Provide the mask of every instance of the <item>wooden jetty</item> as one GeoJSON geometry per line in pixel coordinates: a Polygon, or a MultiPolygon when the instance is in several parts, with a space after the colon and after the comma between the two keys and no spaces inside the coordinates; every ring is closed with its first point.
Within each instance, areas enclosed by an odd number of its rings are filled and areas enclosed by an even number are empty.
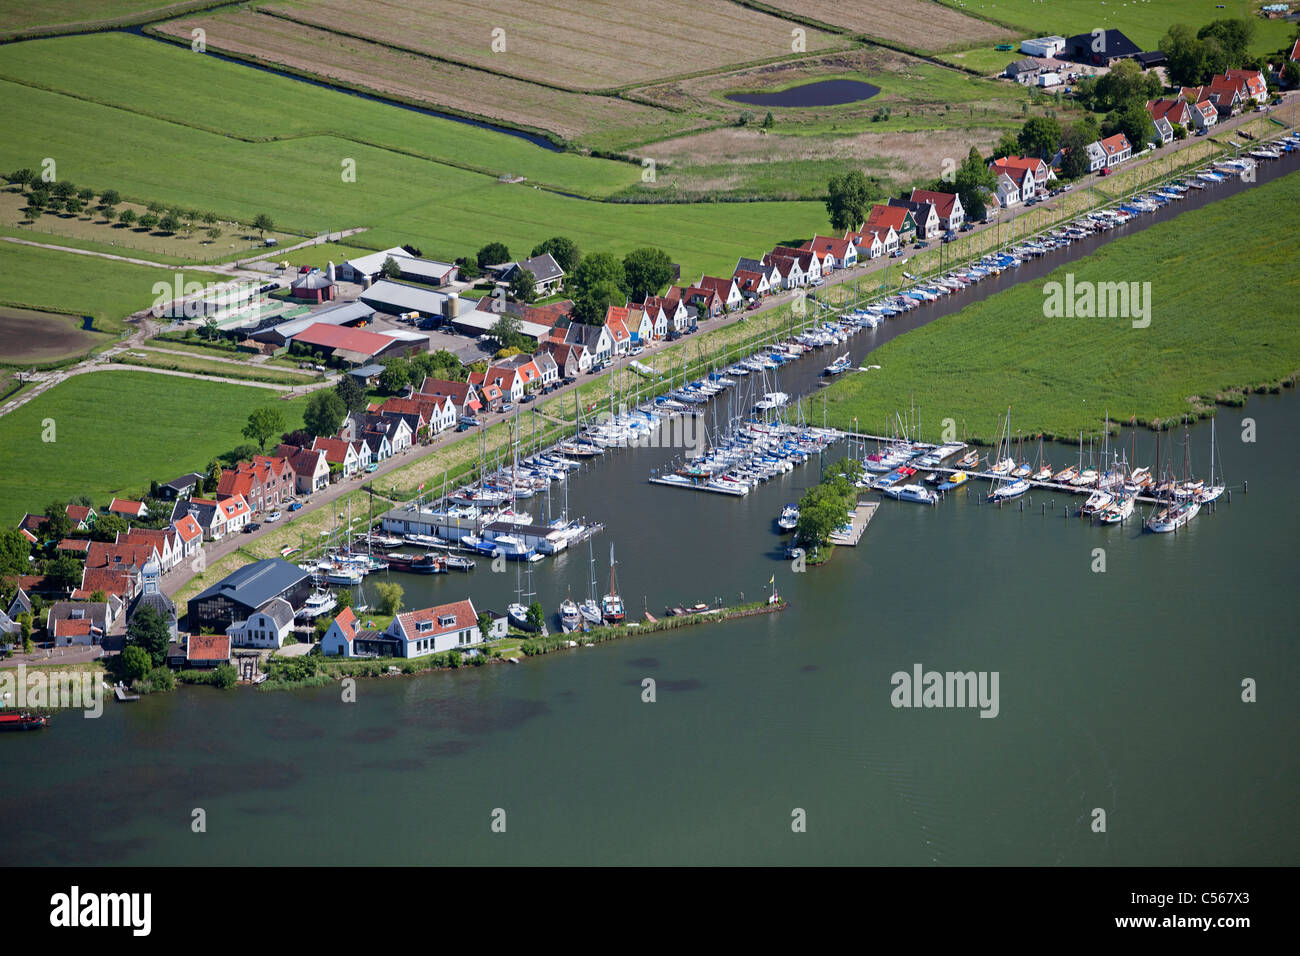
{"type": "Polygon", "coordinates": [[[830,543],[839,546],[856,546],[859,542],[867,527],[880,505],[880,501],[865,499],[860,499],[855,509],[851,522],[850,531],[846,534],[832,534],[829,539],[830,543]]]}

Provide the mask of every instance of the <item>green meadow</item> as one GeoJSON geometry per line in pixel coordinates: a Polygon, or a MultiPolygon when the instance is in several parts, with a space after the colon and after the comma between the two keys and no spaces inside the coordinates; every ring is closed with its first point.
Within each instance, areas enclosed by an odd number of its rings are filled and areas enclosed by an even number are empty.
{"type": "MultiPolygon", "coordinates": [[[[264,142],[316,137],[321,135],[486,173],[522,175],[528,180],[582,195],[602,197],[640,180],[640,169],[635,165],[545,149],[521,138],[339,92],[190,51],[185,47],[128,34],[112,33],[40,40],[0,46],[0,78],[243,141],[264,142]]],[[[342,177],[341,161],[350,151],[332,153],[336,179],[342,177]]]]}
{"type": "Polygon", "coordinates": [[[300,425],[305,399],[283,401],[271,390],[140,372],[117,370],[75,375],[19,409],[0,418],[0,436],[9,452],[5,466],[0,472],[0,521],[9,528],[26,512],[42,510],[49,501],[87,494],[100,504],[119,494],[133,494],[146,490],[151,479],[165,481],[191,470],[202,470],[216,457],[248,441],[239,434],[252,410],[269,405],[281,409],[290,428],[300,425]],[[54,441],[45,441],[47,421],[53,421],[54,441]]]}
{"type": "Polygon", "coordinates": [[[1014,425],[1026,433],[1072,438],[1080,432],[1099,435],[1107,412],[1112,421],[1173,421],[1208,410],[1218,397],[1239,402],[1241,390],[1272,386],[1300,372],[1300,321],[1293,305],[1300,292],[1300,274],[1294,266],[1294,233],[1289,221],[1275,212],[1300,205],[1300,177],[1294,174],[1106,245],[1098,252],[1052,273],[1046,280],[1015,287],[898,338],[871,353],[864,363],[881,369],[853,373],[825,390],[831,424],[848,428],[855,418],[869,432],[916,401],[926,438],[938,439],[943,418],[951,418],[973,438],[992,440],[1000,417],[1010,405],[1014,425]],[[1150,282],[1150,325],[1137,329],[1127,318],[1044,318],[1045,281],[1065,282],[1066,271],[1074,274],[1076,288],[1081,282],[1150,282]]]}
{"type": "Polygon", "coordinates": [[[1184,22],[1195,29],[1213,20],[1238,17],[1250,19],[1257,25],[1251,52],[1259,54],[1269,53],[1284,45],[1294,33],[1294,25],[1282,20],[1263,20],[1257,15],[1261,2],[1249,0],[1089,0],[1055,0],[1045,3],[1040,0],[938,0],[967,14],[1000,23],[1022,31],[1025,37],[1051,35],[1070,36],[1098,29],[1118,29],[1144,50],[1155,50],[1171,24],[1184,22]]]}
{"type": "MultiPolygon", "coordinates": [[[[58,312],[73,313],[93,317],[95,330],[119,333],[124,327],[122,319],[131,313],[150,306],[153,301],[153,284],[159,281],[173,283],[175,274],[173,270],[135,265],[90,255],[53,250],[0,240],[0,303],[58,312]]],[[[198,277],[212,274],[194,273],[198,277]]],[[[222,277],[213,275],[214,282],[222,277]]]]}
{"type": "MultiPolygon", "coordinates": [[[[306,233],[366,226],[365,245],[375,247],[413,243],[433,258],[459,258],[496,239],[520,254],[557,232],[571,236],[585,252],[604,250],[620,254],[642,245],[662,246],[682,268],[683,279],[733,267],[738,254],[761,252],[777,241],[825,228],[825,208],[816,202],[670,204],[646,205],[595,202],[558,195],[527,183],[507,185],[490,176],[335,135],[302,135],[288,140],[252,141],[65,94],[0,79],[0,103],[4,104],[8,134],[0,144],[0,169],[38,168],[45,157],[55,158],[59,177],[99,188],[116,188],[127,198],[212,210],[222,216],[248,221],[260,213],[270,214],[278,229],[306,233]],[[343,160],[355,161],[355,181],[346,181],[341,174],[343,160]]],[[[148,63],[161,54],[190,64],[197,56],[156,44],[133,59],[105,62],[101,88],[111,92],[125,74],[148,74],[148,63]]],[[[204,89],[190,105],[197,115],[226,109],[227,96],[199,77],[185,81],[204,89]]],[[[513,149],[510,136],[491,134],[499,150],[513,149]]],[[[329,102],[362,103],[347,94],[328,92],[329,102]]],[[[12,300],[7,277],[0,280],[0,301],[12,300]]],[[[429,123],[432,119],[400,111],[409,122],[429,123]]],[[[367,102],[366,109],[382,112],[391,109],[367,102]]],[[[15,48],[0,48],[0,61],[15,48]]],[[[252,102],[252,97],[239,97],[239,107],[252,102]]]]}

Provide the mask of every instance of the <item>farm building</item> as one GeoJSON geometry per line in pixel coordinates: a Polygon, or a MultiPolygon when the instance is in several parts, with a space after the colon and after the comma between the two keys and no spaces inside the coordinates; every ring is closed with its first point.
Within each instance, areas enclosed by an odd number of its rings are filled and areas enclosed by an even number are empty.
{"type": "Polygon", "coordinates": [[[334,300],[335,294],[335,283],[319,271],[312,271],[299,276],[291,283],[289,297],[295,300],[321,303],[334,300]]]}
{"type": "MultiPolygon", "coordinates": [[[[451,323],[456,330],[466,334],[475,335],[488,334],[502,317],[500,313],[475,309],[456,316],[451,323]]],[[[519,330],[522,334],[538,340],[545,338],[552,331],[550,326],[521,319],[519,323],[519,330]]]]}
{"type": "Polygon", "coordinates": [[[1021,52],[1034,57],[1054,57],[1065,49],[1066,41],[1064,37],[1054,35],[1045,37],[1023,40],[1020,46],[1021,52]]]}
{"type": "Polygon", "coordinates": [[[497,282],[508,284],[519,270],[525,270],[533,274],[537,296],[546,296],[558,290],[565,274],[564,271],[548,252],[539,256],[518,262],[508,263],[496,269],[497,282]]]}
{"type": "Polygon", "coordinates": [[[459,295],[454,292],[444,294],[388,280],[380,280],[360,294],[360,300],[376,310],[391,314],[418,313],[422,319],[454,319],[460,308],[459,295]]]}
{"type": "Polygon", "coordinates": [[[1099,66],[1108,66],[1121,59],[1133,57],[1142,52],[1138,46],[1120,31],[1112,28],[1103,32],[1078,34],[1067,39],[1063,52],[1063,56],[1076,62],[1099,66]]]}
{"type": "Polygon", "coordinates": [[[342,280],[360,283],[375,282],[383,278],[383,264],[391,257],[400,269],[398,278],[440,288],[457,279],[458,271],[456,265],[416,257],[400,247],[396,247],[345,262],[339,269],[338,275],[342,280]]]}
{"type": "Polygon", "coordinates": [[[409,332],[401,338],[364,330],[317,323],[308,327],[294,336],[292,342],[309,348],[312,352],[354,364],[372,364],[381,357],[401,356],[428,349],[428,337],[409,332]]]}
{"type": "Polygon", "coordinates": [[[353,302],[325,309],[287,321],[273,322],[250,333],[248,338],[279,347],[286,346],[293,337],[310,326],[317,324],[325,324],[339,326],[349,326],[360,325],[370,321],[374,314],[374,309],[361,302],[353,302]]]}

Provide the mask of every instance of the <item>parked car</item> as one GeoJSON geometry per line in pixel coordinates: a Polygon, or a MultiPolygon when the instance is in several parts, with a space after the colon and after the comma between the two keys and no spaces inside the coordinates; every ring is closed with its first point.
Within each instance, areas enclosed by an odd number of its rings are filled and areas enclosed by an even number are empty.
{"type": "Polygon", "coordinates": [[[632,356],[638,356],[644,352],[644,347],[639,345],[632,348],[629,354],[632,356]]]}
{"type": "Polygon", "coordinates": [[[751,311],[756,310],[760,307],[760,301],[756,298],[750,300],[747,309],[751,311]]]}
{"type": "Polygon", "coordinates": [[[372,473],[378,470],[378,463],[373,461],[366,465],[365,470],[366,473],[372,473]]]}
{"type": "Polygon", "coordinates": [[[915,249],[921,249],[928,248],[929,244],[927,240],[920,240],[915,244],[915,249]]]}
{"type": "Polygon", "coordinates": [[[535,398],[535,394],[532,392],[526,392],[521,399],[521,403],[531,403],[535,398]]]}
{"type": "Polygon", "coordinates": [[[260,530],[261,525],[258,523],[249,523],[243,527],[243,533],[252,533],[260,530]]]}
{"type": "Polygon", "coordinates": [[[969,232],[974,228],[974,224],[968,221],[969,222],[964,222],[960,228],[960,232],[969,232]]]}
{"type": "Polygon", "coordinates": [[[296,501],[290,504],[288,509],[290,512],[294,512],[303,509],[303,504],[296,501]]]}
{"type": "Polygon", "coordinates": [[[504,412],[508,412],[514,409],[514,404],[511,402],[506,402],[501,405],[500,411],[504,412]]]}
{"type": "Polygon", "coordinates": [[[818,287],[824,284],[824,280],[820,277],[816,277],[818,278],[813,279],[809,284],[814,287],[818,287]]]}
{"type": "Polygon", "coordinates": [[[278,522],[282,517],[282,513],[278,510],[268,514],[264,520],[268,523],[278,522]]]}

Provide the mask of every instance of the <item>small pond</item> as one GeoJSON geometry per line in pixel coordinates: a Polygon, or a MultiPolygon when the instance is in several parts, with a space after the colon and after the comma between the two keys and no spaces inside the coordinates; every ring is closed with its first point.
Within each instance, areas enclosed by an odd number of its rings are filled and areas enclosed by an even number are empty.
{"type": "Polygon", "coordinates": [[[803,84],[778,91],[765,93],[740,93],[727,95],[728,100],[749,105],[768,107],[819,107],[839,105],[866,100],[880,93],[880,88],[867,82],[847,79],[831,79],[803,84]]]}

